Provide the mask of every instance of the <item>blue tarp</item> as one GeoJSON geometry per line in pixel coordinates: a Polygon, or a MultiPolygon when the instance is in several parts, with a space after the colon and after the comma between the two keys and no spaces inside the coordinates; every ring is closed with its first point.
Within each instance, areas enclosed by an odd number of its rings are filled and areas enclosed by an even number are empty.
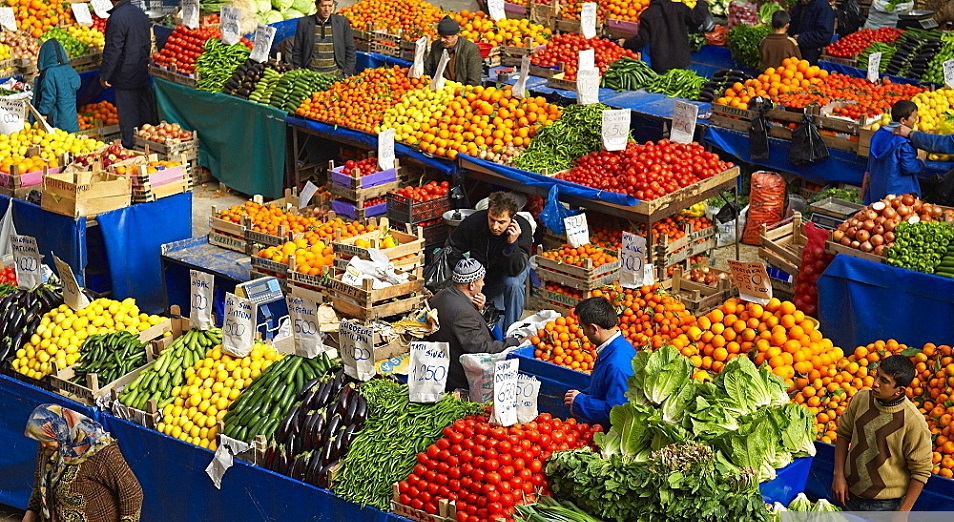
{"type": "MultiPolygon", "coordinates": [[[[13,202],[14,208],[14,221],[18,234],[32,236],[36,238],[40,252],[44,257],[44,262],[53,268],[53,253],[73,269],[79,285],[85,286],[84,272],[87,265],[87,221],[86,217],[73,218],[44,210],[39,206],[16,198],[13,202]]],[[[5,214],[11,198],[0,195],[0,219],[5,214]]]]}
{"type": "Polygon", "coordinates": [[[800,493],[805,490],[812,465],[814,457],[796,458],[792,463],[785,467],[777,470],[775,479],[767,482],[760,483],[759,488],[762,494],[764,502],[771,504],[778,502],[786,506],[800,493]]]}
{"type": "Polygon", "coordinates": [[[853,347],[865,345],[876,340],[892,338],[912,346],[920,346],[925,343],[950,344],[954,338],[954,280],[894,267],[846,255],[837,255],[818,281],[819,307],[819,319],[825,332],[835,345],[850,351],[853,347]]]}

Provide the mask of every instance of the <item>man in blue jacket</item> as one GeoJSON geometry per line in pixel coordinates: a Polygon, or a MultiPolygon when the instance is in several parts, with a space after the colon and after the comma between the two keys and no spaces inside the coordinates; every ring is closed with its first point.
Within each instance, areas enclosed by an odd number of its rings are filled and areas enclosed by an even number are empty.
{"type": "Polygon", "coordinates": [[[628,378],[633,374],[632,361],[636,355],[636,351],[630,342],[623,337],[618,327],[618,318],[612,304],[603,297],[595,297],[580,301],[575,310],[584,333],[592,344],[596,345],[597,357],[591,376],[590,386],[583,392],[573,389],[566,391],[564,401],[573,415],[584,422],[603,425],[604,430],[610,427],[609,415],[612,408],[627,401],[624,395],[628,387],[628,378]]]}
{"type": "Polygon", "coordinates": [[[105,45],[100,73],[100,82],[103,87],[113,87],[115,91],[115,100],[119,118],[123,146],[131,150],[134,144],[133,133],[135,128],[147,123],[156,123],[155,104],[149,82],[148,63],[151,44],[151,34],[149,20],[143,10],[126,0],[112,0],[112,7],[105,31],[105,45]]]}
{"type": "Polygon", "coordinates": [[[924,168],[924,164],[917,156],[917,152],[911,140],[895,133],[896,129],[913,127],[918,122],[917,105],[909,100],[900,100],[894,104],[891,110],[893,122],[875,132],[871,139],[868,167],[869,178],[863,201],[866,205],[879,200],[890,194],[898,195],[912,193],[920,197],[921,193],[918,175],[924,168]]]}
{"type": "Polygon", "coordinates": [[[816,66],[822,51],[830,42],[834,34],[835,12],[827,0],[799,0],[794,5],[791,12],[791,20],[788,32],[797,42],[803,58],[816,66]]]}

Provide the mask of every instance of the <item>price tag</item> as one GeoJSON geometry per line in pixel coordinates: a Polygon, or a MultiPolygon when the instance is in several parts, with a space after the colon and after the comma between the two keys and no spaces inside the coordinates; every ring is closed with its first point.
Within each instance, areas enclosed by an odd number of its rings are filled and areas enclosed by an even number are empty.
{"type": "Polygon", "coordinates": [[[345,371],[348,376],[363,381],[371,379],[375,374],[373,355],[373,330],[369,327],[346,319],[342,319],[339,326],[339,355],[341,356],[345,371]]]}
{"type": "Polygon", "coordinates": [[[246,356],[251,352],[255,338],[257,318],[257,306],[249,300],[230,293],[226,293],[225,304],[225,315],[223,323],[223,336],[222,345],[224,350],[233,356],[241,358],[246,356]]]}
{"type": "Polygon", "coordinates": [[[581,212],[580,214],[564,218],[564,222],[568,243],[574,248],[590,243],[590,239],[586,214],[581,212]]]}
{"type": "Polygon", "coordinates": [[[17,31],[18,29],[16,18],[12,7],[0,7],[0,25],[4,30],[13,31],[17,31]]]}
{"type": "Polygon", "coordinates": [[[588,2],[583,4],[580,17],[581,23],[581,32],[584,37],[588,39],[596,37],[597,3],[593,2],[588,2]]]}
{"type": "Polygon", "coordinates": [[[493,421],[503,426],[511,426],[517,422],[517,407],[518,403],[517,392],[517,385],[519,366],[519,360],[512,359],[495,362],[494,378],[493,421]]]}
{"type": "Polygon", "coordinates": [[[182,24],[191,29],[195,29],[199,27],[199,0],[181,0],[182,14],[182,24]]]}
{"type": "Polygon", "coordinates": [[[762,304],[766,303],[773,297],[773,289],[764,264],[760,262],[741,262],[729,259],[727,262],[731,271],[733,282],[740,292],[740,298],[746,300],[762,304]]]}
{"type": "Polygon", "coordinates": [[[92,26],[93,22],[89,4],[85,3],[72,3],[71,8],[78,25],[83,26],[92,26]]]}
{"type": "Polygon", "coordinates": [[[538,415],[538,399],[541,382],[535,377],[524,374],[518,374],[517,385],[517,421],[521,423],[525,423],[533,421],[538,415]]]}
{"type": "Polygon", "coordinates": [[[698,116],[698,106],[690,103],[679,101],[675,101],[672,116],[672,127],[670,135],[671,141],[679,143],[692,143],[698,116]]]}
{"type": "Polygon", "coordinates": [[[646,237],[623,231],[622,236],[621,265],[620,284],[627,288],[637,288],[647,284],[652,284],[652,265],[647,264],[647,242],[646,237]]]}
{"type": "Polygon", "coordinates": [[[31,236],[17,235],[12,235],[10,238],[11,246],[13,253],[16,274],[19,288],[24,289],[31,290],[43,283],[41,271],[42,257],[40,254],[35,238],[31,236]]]}
{"type": "Polygon", "coordinates": [[[304,296],[286,295],[286,302],[292,327],[293,336],[295,341],[295,354],[301,357],[313,358],[329,350],[323,343],[324,336],[319,329],[318,304],[311,299],[304,296]]]}
{"type": "Polygon", "coordinates": [[[6,98],[0,98],[0,134],[8,135],[23,129],[27,111],[27,98],[6,98]]]}
{"type": "Polygon", "coordinates": [[[604,148],[608,151],[620,151],[626,148],[630,132],[631,115],[631,111],[627,109],[612,110],[604,110],[602,114],[602,138],[604,148]]]}
{"type": "Polygon", "coordinates": [[[529,74],[530,60],[530,56],[529,55],[521,57],[521,64],[518,77],[512,90],[513,96],[520,99],[525,98],[527,89],[526,85],[529,74]]]}
{"type": "Polygon", "coordinates": [[[250,54],[251,59],[259,63],[265,62],[268,58],[276,32],[276,28],[271,26],[263,25],[259,25],[254,35],[254,44],[253,49],[250,54]]]}
{"type": "Polygon", "coordinates": [[[578,70],[589,69],[596,69],[595,62],[595,51],[592,49],[585,49],[579,51],[578,60],[578,70]]]}
{"type": "Polygon", "coordinates": [[[92,0],[91,2],[94,13],[100,18],[109,18],[109,11],[113,8],[112,4],[110,0],[92,0]]]}
{"type": "Polygon", "coordinates": [[[378,150],[377,154],[379,167],[382,171],[394,168],[395,156],[395,129],[391,128],[383,131],[378,135],[378,150]]]}
{"type": "Polygon", "coordinates": [[[307,207],[313,197],[318,191],[319,187],[313,183],[310,179],[302,189],[299,195],[299,199],[298,206],[299,209],[307,207]]]}
{"type": "Polygon", "coordinates": [[[443,88],[445,80],[444,75],[449,59],[449,55],[446,49],[443,49],[435,74],[431,82],[430,87],[433,92],[443,88]]]}
{"type": "Polygon", "coordinates": [[[197,270],[190,270],[190,286],[191,290],[190,323],[192,327],[201,330],[208,330],[213,327],[213,322],[212,313],[214,306],[214,276],[210,273],[204,272],[197,270]]]}
{"type": "Polygon", "coordinates": [[[882,56],[882,52],[876,52],[869,55],[867,71],[867,78],[869,82],[877,82],[880,76],[880,65],[882,56]]]}
{"type": "Polygon", "coordinates": [[[581,69],[577,71],[576,88],[577,86],[577,103],[583,105],[587,105],[599,103],[599,85],[600,79],[598,69],[593,68],[589,69],[581,69]]]}
{"type": "Polygon", "coordinates": [[[449,344],[444,342],[410,342],[410,351],[408,377],[409,395],[410,402],[423,403],[434,403],[440,401],[443,397],[445,389],[449,364],[449,344]]]}
{"type": "Polygon", "coordinates": [[[954,59],[950,59],[943,63],[944,78],[945,84],[949,87],[954,88],[954,59]]]}
{"type": "Polygon", "coordinates": [[[229,6],[222,6],[220,13],[221,17],[220,21],[221,37],[222,42],[228,45],[232,45],[238,42],[241,36],[240,31],[240,21],[243,15],[242,9],[229,6]]]}
{"type": "Polygon", "coordinates": [[[74,310],[79,310],[87,306],[90,302],[79,286],[71,267],[66,263],[54,255],[53,257],[55,266],[62,282],[64,301],[68,306],[74,310]]]}
{"type": "Polygon", "coordinates": [[[487,0],[488,12],[491,19],[496,22],[506,18],[505,5],[504,0],[487,0]]]}
{"type": "Polygon", "coordinates": [[[412,66],[409,70],[409,77],[416,78],[423,76],[424,72],[424,65],[425,55],[427,51],[428,39],[425,35],[415,42],[415,51],[414,60],[412,66]]]}

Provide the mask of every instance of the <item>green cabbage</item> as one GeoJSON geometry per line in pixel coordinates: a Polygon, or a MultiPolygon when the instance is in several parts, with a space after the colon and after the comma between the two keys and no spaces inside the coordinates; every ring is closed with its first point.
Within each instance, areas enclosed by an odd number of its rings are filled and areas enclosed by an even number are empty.
{"type": "Polygon", "coordinates": [[[781,435],[781,449],[795,456],[808,456],[815,455],[816,449],[814,444],[815,418],[807,408],[795,403],[789,403],[782,407],[769,410],[778,431],[781,435]]]}
{"type": "Polygon", "coordinates": [[[787,510],[792,511],[807,512],[812,510],[812,502],[808,499],[804,493],[799,493],[790,503],[787,510]]]}
{"type": "Polygon", "coordinates": [[[313,14],[316,10],[316,6],[314,1],[310,0],[293,0],[292,8],[300,12],[307,14],[313,14]]]}
{"type": "Polygon", "coordinates": [[[284,17],[282,16],[281,12],[275,10],[271,10],[264,14],[265,22],[267,24],[271,24],[283,21],[284,17]]]}
{"type": "Polygon", "coordinates": [[[257,7],[257,12],[264,14],[270,12],[272,9],[271,0],[253,0],[257,7]]]}
{"type": "Polygon", "coordinates": [[[271,0],[271,3],[274,10],[280,11],[284,11],[288,9],[292,6],[293,0],[271,0]]]}
{"type": "Polygon", "coordinates": [[[842,510],[839,507],[832,504],[825,499],[820,499],[813,507],[811,511],[816,512],[838,512],[842,510]]]}
{"type": "Polygon", "coordinates": [[[642,351],[633,360],[634,375],[629,379],[629,389],[625,396],[636,404],[660,406],[666,399],[675,394],[690,381],[693,370],[691,362],[674,347],[670,345],[666,345],[654,352],[642,351]]]}
{"type": "Polygon", "coordinates": [[[289,8],[282,13],[286,20],[291,19],[295,19],[300,18],[305,16],[305,14],[293,8],[289,8]]]}
{"type": "Polygon", "coordinates": [[[611,429],[607,432],[594,434],[594,441],[600,449],[605,459],[614,455],[618,455],[625,461],[641,461],[648,458],[648,450],[649,436],[646,412],[631,403],[625,403],[612,408],[610,414],[611,429]]]}

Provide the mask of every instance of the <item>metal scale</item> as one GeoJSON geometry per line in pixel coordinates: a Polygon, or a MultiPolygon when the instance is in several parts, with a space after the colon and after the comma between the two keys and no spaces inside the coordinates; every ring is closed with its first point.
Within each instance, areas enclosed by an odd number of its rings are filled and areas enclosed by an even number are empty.
{"type": "Polygon", "coordinates": [[[256,327],[264,339],[271,340],[280,329],[282,323],[288,319],[288,311],[286,301],[278,280],[272,276],[249,280],[236,286],[236,295],[250,300],[256,307],[256,327]]]}
{"type": "Polygon", "coordinates": [[[923,29],[928,30],[938,27],[937,21],[933,18],[936,12],[932,10],[914,10],[907,13],[903,13],[899,15],[899,20],[895,26],[900,29],[923,29]]]}

